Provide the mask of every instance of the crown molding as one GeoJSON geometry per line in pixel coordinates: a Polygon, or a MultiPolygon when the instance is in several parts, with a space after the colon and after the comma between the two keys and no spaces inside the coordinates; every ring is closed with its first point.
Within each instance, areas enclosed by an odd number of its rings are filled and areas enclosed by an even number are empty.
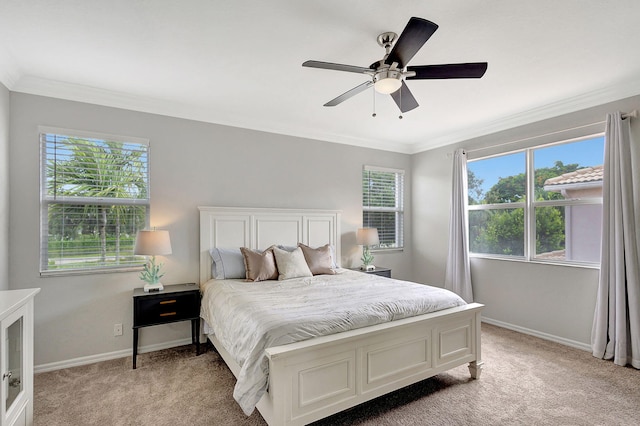
{"type": "Polygon", "coordinates": [[[8,90],[14,91],[14,88],[20,77],[20,73],[19,69],[15,66],[15,62],[12,57],[7,50],[0,46],[0,81],[8,90]]]}
{"type": "Polygon", "coordinates": [[[413,145],[414,150],[409,153],[414,154],[487,135],[571,113],[638,95],[640,94],[640,79],[636,79],[589,92],[566,99],[549,103],[515,114],[491,121],[482,125],[463,129],[433,138],[427,143],[413,145]]]}
{"type": "Polygon", "coordinates": [[[31,76],[25,76],[14,86],[13,91],[99,105],[198,121],[252,130],[323,141],[408,154],[413,150],[410,144],[389,143],[384,141],[358,138],[318,131],[311,131],[307,128],[274,125],[268,122],[248,121],[245,118],[221,115],[220,111],[214,111],[188,105],[166,99],[156,99],[92,87],[38,78],[31,76]]]}
{"type": "Polygon", "coordinates": [[[9,67],[5,67],[5,75],[0,75],[0,81],[9,81],[7,88],[13,91],[105,106],[204,122],[290,136],[407,154],[415,154],[540,121],[626,98],[640,94],[640,79],[625,82],[562,100],[549,103],[480,125],[466,128],[429,138],[427,142],[414,144],[392,143],[380,140],[365,139],[318,131],[311,131],[307,128],[284,126],[272,123],[256,121],[230,115],[224,116],[218,111],[214,111],[165,99],[157,99],[97,88],[27,76],[21,78],[15,83],[17,72],[9,67]]]}

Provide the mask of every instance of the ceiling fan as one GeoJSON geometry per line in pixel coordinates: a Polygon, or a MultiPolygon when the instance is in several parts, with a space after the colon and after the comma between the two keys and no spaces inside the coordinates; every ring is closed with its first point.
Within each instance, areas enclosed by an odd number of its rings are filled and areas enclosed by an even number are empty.
{"type": "Polygon", "coordinates": [[[387,51],[382,59],[371,64],[368,68],[355,66],[310,60],[303,63],[304,67],[318,68],[365,74],[371,77],[371,80],[359,85],[328,102],[323,106],[335,106],[373,86],[376,91],[383,94],[390,94],[402,113],[418,108],[418,103],[403,80],[445,79],[460,78],[481,78],[487,70],[487,62],[408,66],[408,63],[438,28],[437,24],[418,17],[411,17],[399,38],[395,32],[386,32],[379,35],[377,39],[379,45],[387,51]]]}

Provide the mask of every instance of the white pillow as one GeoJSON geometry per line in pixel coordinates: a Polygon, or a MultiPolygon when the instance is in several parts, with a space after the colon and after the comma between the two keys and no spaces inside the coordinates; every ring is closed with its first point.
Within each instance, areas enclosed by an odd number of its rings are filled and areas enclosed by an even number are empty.
{"type": "Polygon", "coordinates": [[[313,276],[307,264],[302,250],[298,247],[294,250],[290,252],[273,246],[273,249],[279,274],[278,280],[283,280],[301,277],[311,277],[313,276]]]}
{"type": "MultiPolygon", "coordinates": [[[[333,245],[330,245],[331,253],[331,258],[332,264],[331,269],[335,269],[339,268],[335,253],[335,249],[333,245]]],[[[289,252],[293,251],[298,246],[287,246],[279,245],[275,247],[285,250],[289,252]]]]}
{"type": "Polygon", "coordinates": [[[244,258],[239,248],[228,249],[222,248],[213,248],[209,250],[213,261],[212,264],[212,277],[215,279],[246,279],[246,272],[244,258]]]}

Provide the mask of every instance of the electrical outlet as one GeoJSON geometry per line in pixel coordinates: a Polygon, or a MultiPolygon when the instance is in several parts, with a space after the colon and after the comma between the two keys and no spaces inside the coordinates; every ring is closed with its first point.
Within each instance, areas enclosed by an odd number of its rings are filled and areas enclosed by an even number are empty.
{"type": "Polygon", "coordinates": [[[122,324],[114,324],[114,330],[113,328],[114,336],[122,336],[123,333],[122,324]]]}

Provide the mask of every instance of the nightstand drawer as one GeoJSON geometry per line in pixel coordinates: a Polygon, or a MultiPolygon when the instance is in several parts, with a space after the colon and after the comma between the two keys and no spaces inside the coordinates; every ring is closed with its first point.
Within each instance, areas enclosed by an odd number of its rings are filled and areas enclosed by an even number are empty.
{"type": "Polygon", "coordinates": [[[199,291],[185,293],[178,293],[163,295],[134,298],[134,327],[149,326],[147,325],[161,324],[195,318],[199,317],[199,291]]]}
{"type": "Polygon", "coordinates": [[[372,271],[368,271],[367,273],[385,277],[390,278],[391,278],[391,269],[385,268],[378,268],[372,271]]]}
{"type": "Polygon", "coordinates": [[[380,267],[375,268],[377,269],[366,271],[359,268],[351,268],[351,270],[357,271],[365,273],[370,274],[386,277],[387,278],[391,278],[391,270],[390,268],[380,267]]]}

